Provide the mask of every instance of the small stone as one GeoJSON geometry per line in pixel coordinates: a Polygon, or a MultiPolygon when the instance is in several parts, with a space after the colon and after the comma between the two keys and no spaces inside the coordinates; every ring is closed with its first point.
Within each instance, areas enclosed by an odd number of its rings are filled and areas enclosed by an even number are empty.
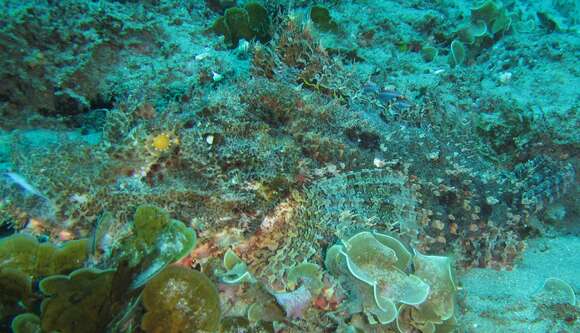
{"type": "Polygon", "coordinates": [[[212,135],[208,135],[206,138],[206,140],[207,144],[212,145],[214,141],[214,136],[212,135]]]}
{"type": "Polygon", "coordinates": [[[504,72],[500,73],[498,78],[500,82],[500,83],[505,84],[509,82],[512,78],[513,74],[510,72],[504,72]]]}
{"type": "Polygon", "coordinates": [[[218,82],[222,80],[223,79],[223,75],[220,74],[216,72],[212,71],[212,79],[214,82],[218,82]]]}
{"type": "Polygon", "coordinates": [[[378,158],[374,158],[373,163],[376,168],[383,168],[386,164],[386,162],[385,161],[378,158]]]}
{"type": "Polygon", "coordinates": [[[479,229],[479,227],[475,224],[470,224],[468,228],[470,232],[477,232],[479,229]]]}
{"type": "Polygon", "coordinates": [[[433,223],[433,228],[437,229],[438,230],[443,230],[445,227],[444,223],[442,221],[438,220],[434,220],[433,223]]]}
{"type": "Polygon", "coordinates": [[[208,57],[209,55],[209,53],[205,52],[200,54],[196,56],[195,55],[195,60],[198,61],[200,61],[208,57]]]}
{"type": "Polygon", "coordinates": [[[495,205],[495,204],[499,203],[499,200],[496,198],[492,196],[488,196],[487,198],[486,196],[486,200],[487,204],[491,205],[495,205]]]}
{"type": "Polygon", "coordinates": [[[426,158],[430,161],[438,161],[440,157],[440,153],[439,151],[435,151],[426,154],[426,158]]]}

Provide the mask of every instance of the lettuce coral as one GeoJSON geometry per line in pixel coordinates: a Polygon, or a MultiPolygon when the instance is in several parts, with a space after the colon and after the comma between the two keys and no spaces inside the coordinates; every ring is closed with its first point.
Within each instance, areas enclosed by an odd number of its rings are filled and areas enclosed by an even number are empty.
{"type": "Polygon", "coordinates": [[[11,328],[14,333],[41,333],[40,318],[34,314],[30,313],[25,313],[17,316],[13,319],[11,324],[11,328]]]}
{"type": "Polygon", "coordinates": [[[224,16],[218,18],[211,29],[216,33],[224,35],[225,42],[232,47],[236,47],[241,39],[249,40],[256,39],[264,43],[270,40],[271,36],[270,29],[270,20],[267,11],[262,5],[251,2],[242,7],[233,7],[229,8],[225,11],[224,16]]]}
{"type": "Polygon", "coordinates": [[[55,274],[69,273],[73,270],[82,266],[87,257],[87,239],[82,239],[69,241],[58,247],[51,243],[39,243],[35,237],[25,234],[15,234],[0,240],[0,261],[3,269],[11,268],[19,270],[33,277],[45,276],[55,274]]]}
{"type": "Polygon", "coordinates": [[[107,326],[112,316],[111,301],[111,291],[113,283],[114,271],[82,268],[73,272],[69,276],[61,275],[56,275],[43,279],[39,285],[41,291],[46,296],[41,306],[41,322],[42,330],[48,332],[58,331],[62,333],[87,332],[103,332],[107,326]]]}
{"type": "Polygon", "coordinates": [[[446,257],[428,256],[416,252],[414,257],[401,242],[395,238],[385,234],[366,232],[359,232],[341,244],[332,246],[326,253],[325,264],[330,273],[339,279],[344,287],[351,290],[356,299],[350,299],[353,312],[364,312],[371,324],[388,324],[397,321],[397,326],[401,332],[408,332],[413,328],[429,332],[440,326],[453,326],[456,286],[450,259],[446,257]],[[414,271],[409,267],[412,260],[414,271]]]}
{"type": "Polygon", "coordinates": [[[0,240],[0,296],[0,319],[30,309],[34,301],[34,295],[32,289],[32,281],[37,278],[57,274],[66,274],[82,266],[87,257],[87,239],[69,241],[58,247],[51,243],[39,243],[35,237],[25,234],[14,234],[0,240]]]}

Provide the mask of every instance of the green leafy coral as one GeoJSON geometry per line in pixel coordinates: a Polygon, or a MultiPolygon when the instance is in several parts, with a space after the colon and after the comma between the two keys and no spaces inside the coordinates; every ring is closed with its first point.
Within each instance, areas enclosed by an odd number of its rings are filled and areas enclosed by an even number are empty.
{"type": "Polygon", "coordinates": [[[322,281],[322,271],[320,267],[316,264],[304,262],[297,265],[290,269],[288,273],[287,280],[287,285],[290,289],[294,289],[300,284],[304,285],[314,294],[318,294],[322,289],[324,285],[322,281]]]}
{"type": "Polygon", "coordinates": [[[113,254],[117,261],[127,261],[130,267],[139,267],[140,271],[133,281],[131,288],[135,289],[140,287],[171,263],[185,256],[196,246],[196,235],[193,229],[189,228],[179,221],[170,218],[166,212],[157,207],[149,205],[144,205],[137,208],[130,232],[120,240],[113,254]]]}
{"type": "Polygon", "coordinates": [[[487,0],[476,6],[471,9],[471,18],[473,22],[483,22],[487,28],[486,30],[493,35],[507,31],[511,24],[511,19],[506,8],[491,0],[487,0]]]}
{"type": "Polygon", "coordinates": [[[13,319],[11,324],[11,328],[14,333],[40,333],[41,329],[40,318],[36,315],[32,313],[25,313],[17,316],[13,319]]]}
{"type": "Polygon", "coordinates": [[[111,302],[110,298],[113,278],[115,272],[111,270],[104,271],[100,270],[83,268],[75,271],[69,275],[56,275],[43,279],[39,286],[43,294],[47,296],[41,306],[41,324],[43,331],[50,332],[57,331],[62,333],[85,332],[103,332],[107,326],[112,316],[111,302]]]}
{"type": "Polygon", "coordinates": [[[188,254],[196,242],[195,232],[179,221],[171,219],[166,212],[154,206],[143,205],[137,208],[133,222],[117,237],[112,250],[105,253],[103,258],[98,258],[94,252],[90,263],[112,268],[104,270],[93,268],[81,268],[87,260],[89,249],[96,252],[96,246],[104,235],[110,232],[111,221],[99,224],[91,242],[86,239],[70,241],[59,247],[49,243],[40,243],[32,236],[21,234],[13,235],[0,241],[0,317],[4,318],[19,314],[13,322],[14,330],[23,332],[34,331],[39,324],[45,332],[93,332],[116,331],[129,320],[139,301],[140,288],[158,274],[170,263],[188,254]],[[34,304],[42,299],[39,320],[34,320],[34,304]],[[40,293],[32,289],[33,279],[42,278],[39,284],[40,293]]]}
{"type": "Polygon", "coordinates": [[[397,319],[397,326],[400,332],[409,332],[417,329],[423,332],[451,332],[455,326],[455,296],[457,288],[450,258],[441,256],[429,256],[416,252],[413,259],[414,273],[430,286],[430,292],[428,298],[422,303],[414,307],[406,306],[399,307],[399,315],[397,319]]]}
{"type": "Polygon", "coordinates": [[[10,268],[1,268],[0,273],[0,319],[4,318],[31,308],[34,300],[32,289],[32,280],[28,274],[18,270],[10,268]]]}
{"type": "Polygon", "coordinates": [[[225,253],[223,260],[223,265],[227,272],[218,274],[221,278],[222,282],[229,284],[236,284],[246,282],[253,283],[257,281],[255,279],[248,270],[247,264],[243,261],[230,249],[225,253]]]}
{"type": "Polygon", "coordinates": [[[542,287],[539,292],[534,295],[535,298],[545,304],[568,304],[572,306],[576,306],[577,302],[575,293],[573,288],[565,281],[554,277],[551,277],[546,279],[542,287]]]}
{"type": "MultiPolygon", "coordinates": [[[[352,237],[341,245],[335,245],[328,250],[326,264],[331,273],[345,277],[355,288],[363,307],[371,319],[377,318],[380,324],[387,324],[393,322],[398,314],[396,305],[400,303],[414,305],[422,304],[427,298],[430,289],[428,285],[416,276],[404,272],[401,268],[408,264],[404,261],[405,255],[398,255],[394,249],[384,244],[370,232],[361,232],[352,237]]],[[[382,234],[383,238],[389,237],[382,234]]]]}
{"type": "Polygon", "coordinates": [[[262,5],[255,3],[249,3],[242,7],[236,7],[228,8],[223,15],[216,20],[212,28],[215,33],[220,34],[224,36],[224,40],[230,47],[236,47],[241,39],[249,40],[256,39],[264,43],[270,40],[271,36],[270,20],[267,11],[262,5]]]}
{"type": "Polygon", "coordinates": [[[311,20],[315,23],[317,27],[323,31],[328,31],[337,32],[339,29],[338,25],[332,18],[328,9],[322,6],[316,5],[311,8],[310,12],[310,16],[311,20]]]}
{"type": "Polygon", "coordinates": [[[471,53],[475,53],[482,48],[488,47],[509,30],[512,24],[512,19],[505,7],[492,0],[487,0],[471,8],[470,20],[459,27],[455,34],[456,38],[452,41],[449,61],[452,66],[460,65],[465,62],[468,55],[467,48],[464,46],[469,44],[471,53]]]}
{"type": "Polygon", "coordinates": [[[55,274],[67,273],[77,268],[82,266],[87,257],[87,248],[88,244],[86,239],[68,241],[59,247],[51,243],[39,243],[35,237],[25,234],[15,234],[0,241],[0,263],[2,263],[2,269],[16,269],[34,277],[45,276],[55,274]]]}
{"type": "Polygon", "coordinates": [[[69,241],[59,247],[51,243],[39,243],[35,237],[25,234],[15,234],[0,240],[0,296],[0,319],[30,309],[35,299],[32,289],[32,281],[37,278],[51,275],[68,273],[82,266],[87,257],[87,239],[69,241]]]}
{"type": "Polygon", "coordinates": [[[357,299],[351,300],[351,312],[364,312],[371,324],[388,324],[396,321],[401,332],[407,332],[406,327],[414,327],[418,329],[446,324],[453,318],[456,288],[449,258],[424,255],[417,253],[413,256],[399,240],[388,235],[363,231],[356,234],[342,244],[332,246],[327,252],[325,264],[330,273],[339,279],[345,287],[349,288],[357,299]],[[411,274],[410,266],[411,260],[415,269],[411,274]],[[408,314],[412,310],[412,315],[408,314]]]}
{"type": "Polygon", "coordinates": [[[499,35],[503,34],[509,30],[511,26],[512,20],[506,8],[491,0],[487,0],[476,6],[471,9],[470,22],[463,24],[458,30],[457,35],[460,40],[468,44],[473,44],[483,37],[494,38],[499,35]]]}

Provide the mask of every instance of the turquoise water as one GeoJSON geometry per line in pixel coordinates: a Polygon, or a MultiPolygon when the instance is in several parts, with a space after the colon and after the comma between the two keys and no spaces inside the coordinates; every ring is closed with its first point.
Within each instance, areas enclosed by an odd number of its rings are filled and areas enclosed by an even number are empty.
{"type": "Polygon", "coordinates": [[[578,303],[580,256],[578,185],[580,77],[578,72],[580,3],[576,0],[430,1],[256,1],[228,0],[184,1],[0,1],[0,332],[579,332],[578,303]]]}

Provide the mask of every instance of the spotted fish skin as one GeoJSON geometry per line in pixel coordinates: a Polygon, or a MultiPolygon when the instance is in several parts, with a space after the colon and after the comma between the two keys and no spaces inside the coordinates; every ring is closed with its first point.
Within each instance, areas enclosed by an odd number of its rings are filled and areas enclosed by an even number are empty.
{"type": "Polygon", "coordinates": [[[515,186],[521,194],[521,203],[524,208],[534,213],[541,211],[551,203],[564,196],[575,182],[575,170],[572,164],[566,163],[566,164],[557,162],[546,156],[539,156],[531,160],[520,164],[514,168],[515,186]]]}

